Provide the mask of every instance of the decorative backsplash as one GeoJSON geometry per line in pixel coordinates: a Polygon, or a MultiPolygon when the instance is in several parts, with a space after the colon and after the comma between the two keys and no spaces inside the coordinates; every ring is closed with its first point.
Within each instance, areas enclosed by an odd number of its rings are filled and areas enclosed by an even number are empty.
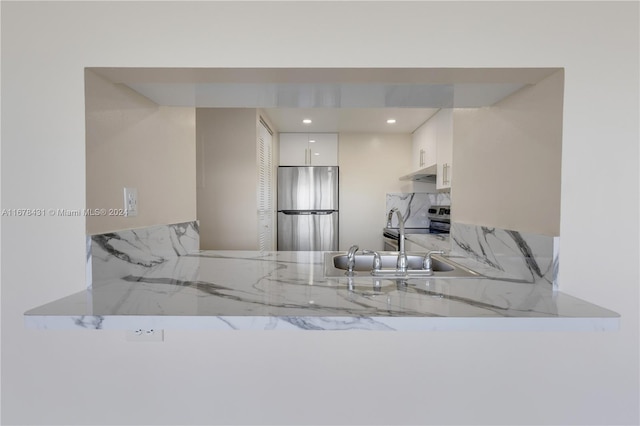
{"type": "Polygon", "coordinates": [[[557,288],[557,277],[559,261],[559,237],[531,234],[497,228],[464,224],[454,222],[451,226],[451,253],[468,257],[527,282],[547,284],[557,288]]]}
{"type": "Polygon", "coordinates": [[[87,236],[87,284],[91,286],[110,279],[131,276],[140,276],[156,269],[165,269],[173,259],[198,251],[200,244],[198,221],[189,222],[166,225],[160,225],[148,227],[87,236]]]}
{"type": "MultiPolygon", "coordinates": [[[[171,276],[178,280],[190,280],[196,268],[192,264],[187,275],[178,269],[177,258],[199,251],[199,230],[197,221],[193,221],[87,236],[87,283],[89,287],[115,278],[119,279],[127,277],[132,280],[142,277],[148,278],[171,276]]],[[[497,272],[496,276],[510,276],[524,282],[557,286],[559,250],[559,237],[530,234],[497,228],[464,224],[452,222],[450,239],[451,254],[467,257],[486,265],[497,272]]],[[[410,194],[387,194],[387,208],[398,207],[407,219],[406,227],[422,227],[424,222],[423,216],[430,205],[449,205],[449,194],[414,193],[410,194]]],[[[397,227],[397,218],[393,224],[397,227]]]]}
{"type": "MultiPolygon", "coordinates": [[[[398,208],[405,221],[405,227],[418,228],[425,228],[429,227],[428,210],[431,205],[451,205],[450,197],[450,193],[391,193],[386,195],[386,209],[387,213],[391,208],[398,208]]],[[[392,227],[398,227],[398,217],[394,215],[392,219],[392,227]]]]}

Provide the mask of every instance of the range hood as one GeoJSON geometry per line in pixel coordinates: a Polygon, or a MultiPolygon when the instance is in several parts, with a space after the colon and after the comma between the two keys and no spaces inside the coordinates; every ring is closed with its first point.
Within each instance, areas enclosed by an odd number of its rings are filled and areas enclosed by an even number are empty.
{"type": "Polygon", "coordinates": [[[437,163],[430,166],[416,171],[401,177],[400,176],[400,180],[407,180],[412,181],[423,182],[436,183],[437,163]]]}

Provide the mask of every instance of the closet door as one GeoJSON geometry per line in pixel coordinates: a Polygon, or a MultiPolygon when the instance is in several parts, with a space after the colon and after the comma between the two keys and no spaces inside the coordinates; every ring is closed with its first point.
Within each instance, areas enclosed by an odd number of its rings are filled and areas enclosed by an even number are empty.
{"type": "Polygon", "coordinates": [[[270,251],[275,250],[275,226],[274,203],[273,149],[272,132],[261,119],[258,125],[257,156],[258,176],[257,201],[258,239],[258,247],[260,251],[270,251]]]}

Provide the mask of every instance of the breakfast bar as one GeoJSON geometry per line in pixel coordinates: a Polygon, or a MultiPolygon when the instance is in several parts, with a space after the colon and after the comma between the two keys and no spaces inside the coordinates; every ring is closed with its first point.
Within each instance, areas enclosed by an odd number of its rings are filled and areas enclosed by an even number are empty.
{"type": "Polygon", "coordinates": [[[205,329],[228,330],[374,330],[378,331],[483,330],[508,331],[520,330],[547,331],[605,331],[619,329],[619,314],[555,290],[550,286],[542,286],[505,276],[493,278],[486,266],[463,257],[454,260],[480,273],[480,277],[446,278],[377,279],[366,273],[357,273],[352,277],[326,277],[324,273],[325,255],[321,252],[198,251],[169,259],[152,266],[145,266],[122,277],[102,280],[85,290],[25,312],[26,327],[44,329],[205,329]]]}

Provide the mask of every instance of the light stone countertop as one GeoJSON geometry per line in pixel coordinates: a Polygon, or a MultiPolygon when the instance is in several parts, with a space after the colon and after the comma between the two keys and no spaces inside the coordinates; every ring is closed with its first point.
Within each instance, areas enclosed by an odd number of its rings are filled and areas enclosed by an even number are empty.
{"type": "Polygon", "coordinates": [[[407,241],[410,241],[420,246],[425,248],[425,250],[442,250],[448,253],[451,247],[450,238],[449,234],[412,234],[408,233],[405,237],[407,241]]]}
{"type": "MultiPolygon", "coordinates": [[[[323,275],[323,252],[201,251],[195,254],[181,256],[150,269],[140,276],[129,275],[121,279],[107,280],[88,289],[28,311],[24,315],[26,327],[45,329],[89,328],[94,329],[208,329],[257,330],[391,330],[414,331],[441,330],[494,330],[501,331],[524,330],[558,330],[603,331],[619,329],[619,314],[544,286],[512,280],[507,277],[477,278],[416,278],[404,281],[383,278],[380,288],[374,287],[372,277],[363,272],[349,282],[348,277],[328,278],[323,275]]],[[[484,274],[481,265],[467,259],[453,259],[484,274]]]]}

